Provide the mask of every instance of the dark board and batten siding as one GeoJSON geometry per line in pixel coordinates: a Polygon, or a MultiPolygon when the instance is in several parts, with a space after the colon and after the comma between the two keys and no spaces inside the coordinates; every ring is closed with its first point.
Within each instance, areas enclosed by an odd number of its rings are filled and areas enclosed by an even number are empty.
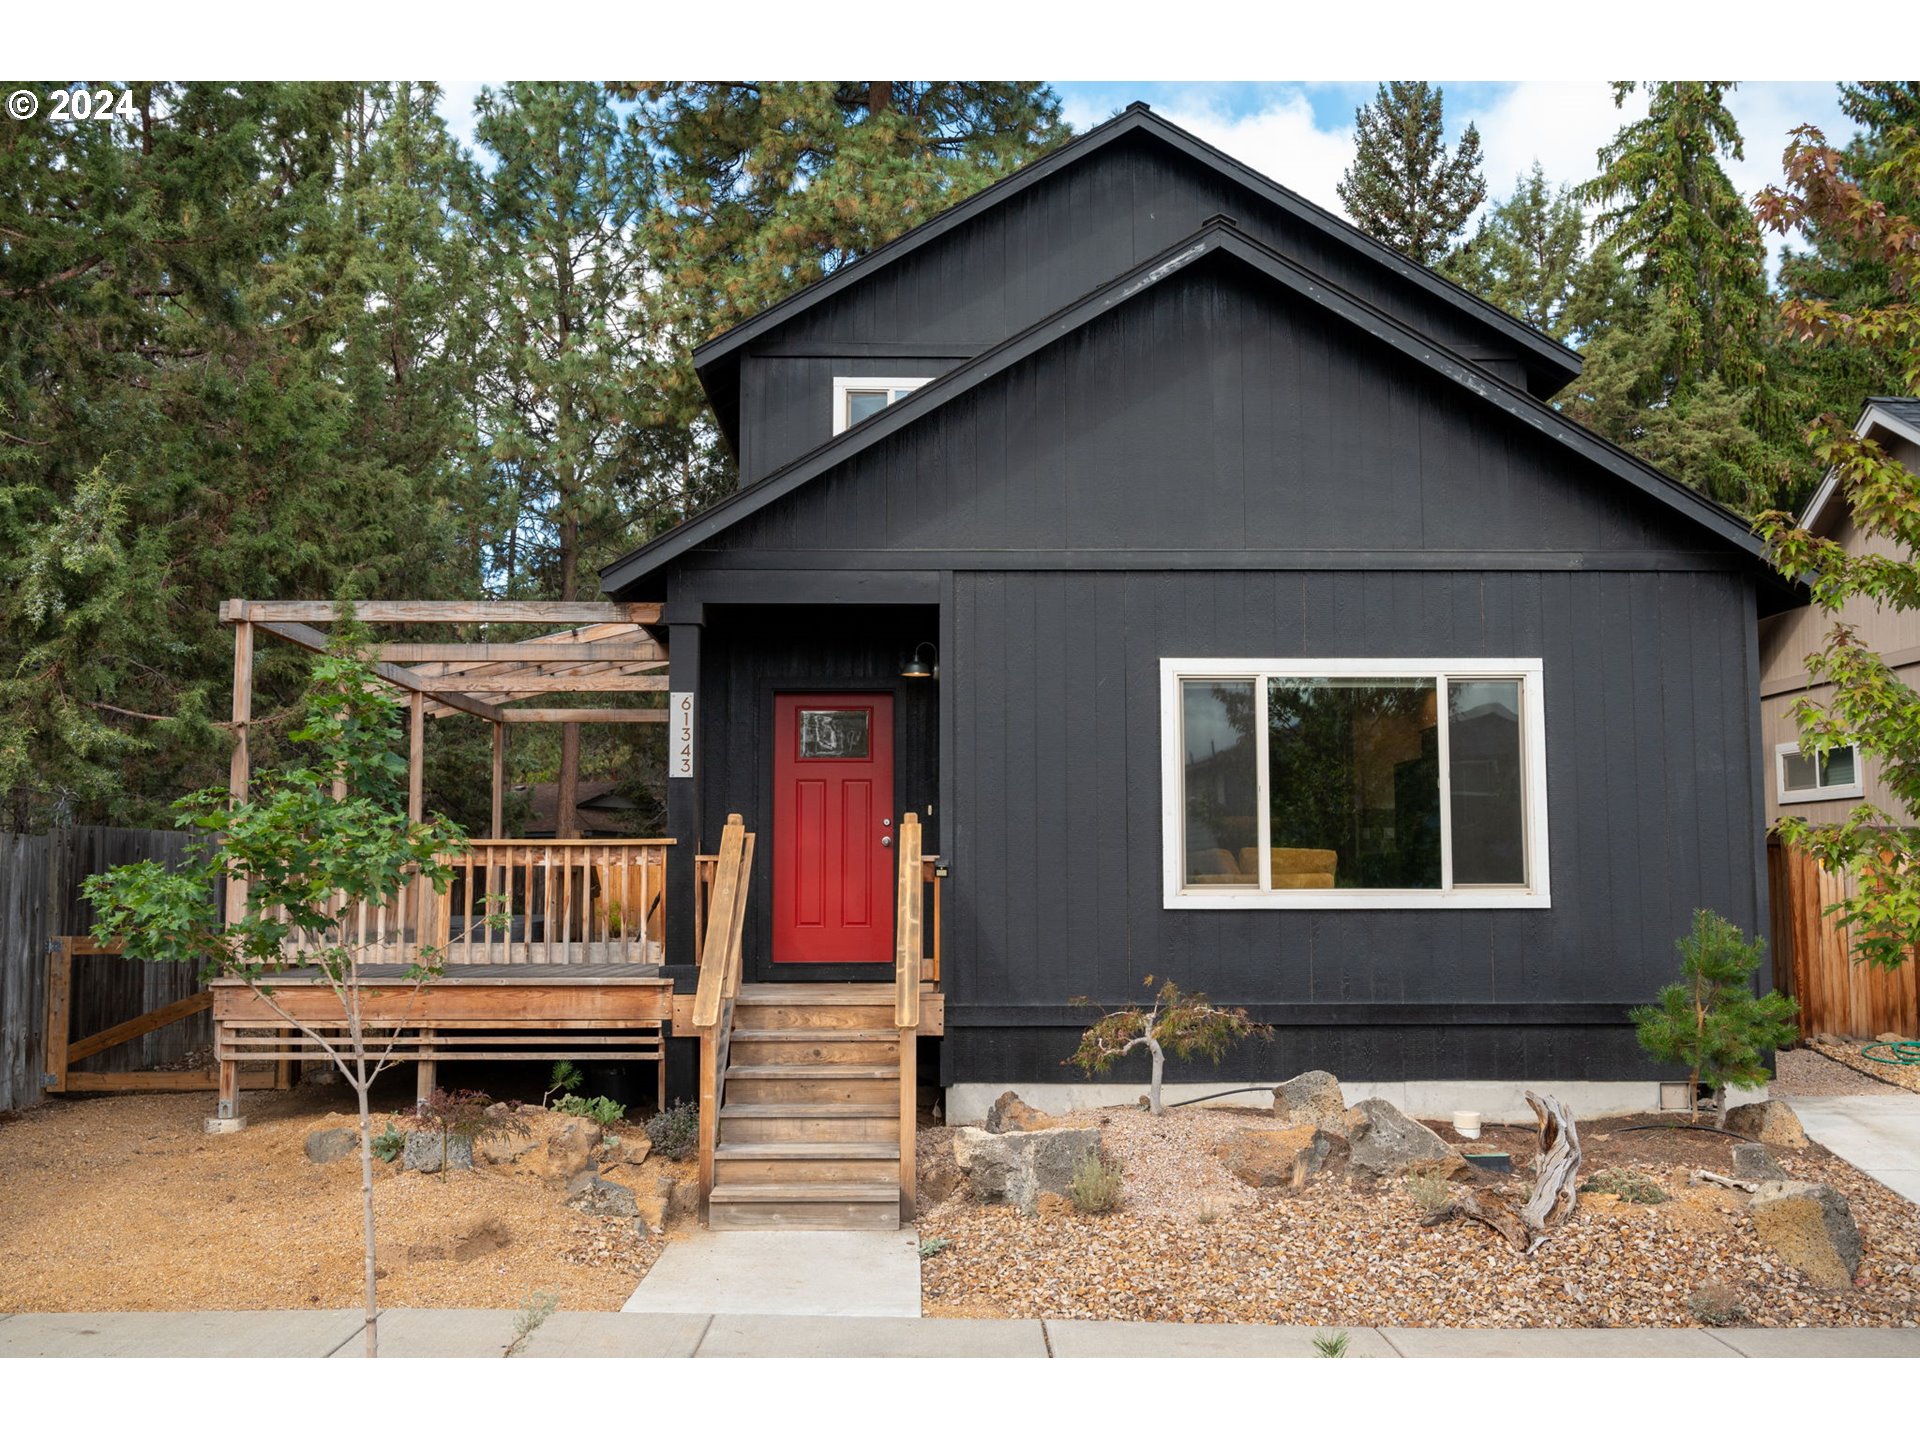
{"type": "Polygon", "coordinates": [[[1075,167],[1020,193],[849,289],[798,314],[765,342],[750,347],[741,369],[742,483],[762,477],[830,438],[832,374],[933,375],[1044,318],[1191,234],[1214,215],[1230,215],[1244,231],[1463,354],[1484,356],[1496,339],[1464,312],[1423,292],[1346,245],[1286,216],[1273,204],[1143,134],[1105,148],[1075,167]],[[872,348],[895,348],[900,357],[863,371],[788,352],[810,346],[839,347],[873,365],[872,348]],[[935,361],[909,358],[929,346],[948,350],[954,358],[935,361]]]}

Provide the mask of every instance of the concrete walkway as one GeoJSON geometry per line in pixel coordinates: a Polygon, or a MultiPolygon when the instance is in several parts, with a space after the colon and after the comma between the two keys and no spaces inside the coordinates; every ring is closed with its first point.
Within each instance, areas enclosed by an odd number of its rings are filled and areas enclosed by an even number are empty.
{"type": "MultiPolygon", "coordinates": [[[[707,1358],[1314,1358],[1314,1338],[1337,1332],[1306,1327],[1062,1321],[562,1312],[541,1325],[520,1353],[530,1357],[707,1358]]],[[[1920,1358],[1920,1329],[1509,1330],[1354,1328],[1347,1332],[1349,1358],[1920,1358]]],[[[53,1357],[357,1358],[361,1351],[361,1319],[351,1311],[21,1314],[0,1317],[0,1358],[53,1357]]],[[[381,1351],[387,1358],[500,1357],[513,1335],[513,1311],[395,1309],[381,1312],[381,1351]]]]}
{"type": "Polygon", "coordinates": [[[694,1231],[666,1246],[623,1308],[623,1313],[637,1313],[918,1318],[920,1314],[921,1280],[917,1230],[887,1231],[694,1231]]]}
{"type": "Polygon", "coordinates": [[[1793,1097],[1788,1101],[1810,1137],[1905,1198],[1920,1204],[1920,1093],[1793,1097]]]}

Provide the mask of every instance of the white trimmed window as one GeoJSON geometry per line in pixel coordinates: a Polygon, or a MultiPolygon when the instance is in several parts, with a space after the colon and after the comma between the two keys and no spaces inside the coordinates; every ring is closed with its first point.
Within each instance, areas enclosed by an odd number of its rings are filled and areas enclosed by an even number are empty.
{"type": "Polygon", "coordinates": [[[1861,798],[1864,794],[1863,777],[1857,747],[1851,744],[1835,746],[1821,754],[1803,754],[1798,743],[1788,742],[1776,746],[1777,795],[1779,803],[1786,804],[1861,798]]]}
{"type": "Polygon", "coordinates": [[[833,431],[836,435],[886,408],[929,382],[930,377],[900,378],[836,377],[834,381],[834,408],[833,431]]]}
{"type": "Polygon", "coordinates": [[[1540,659],[1487,660],[1163,659],[1161,665],[1164,895],[1167,908],[1413,909],[1418,908],[1543,908],[1549,905],[1544,714],[1540,659]]]}

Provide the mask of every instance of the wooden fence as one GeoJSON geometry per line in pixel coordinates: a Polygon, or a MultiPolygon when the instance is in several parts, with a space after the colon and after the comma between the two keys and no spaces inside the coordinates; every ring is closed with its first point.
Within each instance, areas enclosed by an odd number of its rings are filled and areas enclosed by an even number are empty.
{"type": "MultiPolygon", "coordinates": [[[[0,834],[0,1109],[17,1109],[39,1102],[45,1057],[49,942],[61,935],[86,935],[95,917],[78,890],[82,879],[120,864],[149,857],[169,863],[185,857],[188,836],[174,832],[79,826],[37,836],[0,834]]],[[[192,995],[201,987],[189,967],[148,964],[112,955],[78,955],[74,960],[69,1016],[70,1035],[85,1037],[192,995]]],[[[176,1063],[192,1050],[210,1045],[211,1031],[203,1013],[78,1061],[74,1070],[87,1074],[151,1069],[176,1063]]]]}
{"type": "Polygon", "coordinates": [[[1855,892],[1852,876],[1829,873],[1802,851],[1771,842],[1768,848],[1775,988],[1797,999],[1802,1038],[1822,1033],[1869,1037],[1888,1031],[1910,1038],[1920,1035],[1920,988],[1916,984],[1917,957],[1891,971],[1852,960],[1849,932],[1827,908],[1855,892]]]}

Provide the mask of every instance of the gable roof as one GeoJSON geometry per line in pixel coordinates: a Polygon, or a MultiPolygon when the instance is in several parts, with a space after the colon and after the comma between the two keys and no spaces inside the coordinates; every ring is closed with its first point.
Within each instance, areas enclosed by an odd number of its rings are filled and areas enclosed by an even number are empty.
{"type": "Polygon", "coordinates": [[[877,414],[600,570],[602,588],[610,593],[624,589],[834,467],[913,424],[1042,349],[1204,259],[1239,263],[1310,301],[1497,408],[1544,437],[1586,459],[1707,532],[1716,541],[1764,566],[1761,545],[1742,518],[1568,419],[1518,386],[1511,385],[1239,230],[1230,219],[1215,218],[1181,242],[889,406],[877,414]]]}
{"type": "Polygon", "coordinates": [[[1579,354],[1363,232],[1358,228],[1135,102],[1122,112],[901,235],[693,349],[694,366],[732,439],[725,400],[737,392],[739,363],[746,346],[789,321],[1087,157],[1132,135],[1146,134],[1266,200],[1297,221],[1348,246],[1515,346],[1538,394],[1552,394],[1582,372],[1579,354]]]}
{"type": "MultiPolygon", "coordinates": [[[[1856,436],[1867,437],[1874,428],[1884,430],[1920,447],[1920,398],[1902,397],[1869,397],[1854,430],[1856,436]]],[[[1838,475],[1830,468],[1800,517],[1800,528],[1810,529],[1825,519],[1828,508],[1839,496],[1838,475]]]]}

